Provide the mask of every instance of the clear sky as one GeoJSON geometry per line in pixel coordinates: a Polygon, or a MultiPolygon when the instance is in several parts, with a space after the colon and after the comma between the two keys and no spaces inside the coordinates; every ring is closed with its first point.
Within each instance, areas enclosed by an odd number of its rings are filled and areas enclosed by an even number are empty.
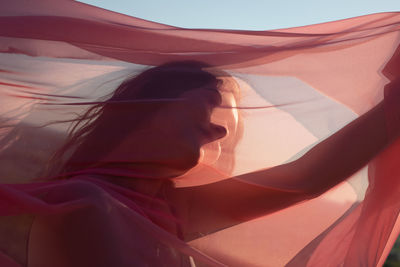
{"type": "Polygon", "coordinates": [[[284,28],[306,25],[330,21],[379,12],[400,11],[400,0],[82,0],[82,2],[102,7],[106,9],[153,21],[180,27],[193,28],[245,29],[250,30],[264,30],[284,28]]]}

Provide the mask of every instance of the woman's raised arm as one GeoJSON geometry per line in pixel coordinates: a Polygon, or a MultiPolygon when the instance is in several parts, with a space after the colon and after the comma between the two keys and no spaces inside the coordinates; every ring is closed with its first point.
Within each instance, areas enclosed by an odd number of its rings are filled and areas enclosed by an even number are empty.
{"type": "Polygon", "coordinates": [[[177,208],[188,219],[184,231],[185,238],[189,240],[208,233],[243,222],[317,196],[343,181],[364,166],[383,149],[394,137],[388,138],[386,127],[384,104],[382,101],[375,107],[320,143],[315,146],[299,159],[295,161],[275,167],[242,175],[215,183],[195,187],[174,189],[172,198],[177,208]]]}

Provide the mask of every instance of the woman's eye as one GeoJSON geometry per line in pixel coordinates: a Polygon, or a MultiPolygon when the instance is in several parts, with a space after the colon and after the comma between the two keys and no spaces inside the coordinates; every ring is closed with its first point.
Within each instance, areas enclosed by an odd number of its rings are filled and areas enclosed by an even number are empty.
{"type": "Polygon", "coordinates": [[[191,108],[193,108],[192,113],[197,120],[210,120],[211,112],[211,108],[206,107],[201,105],[195,105],[191,108]]]}
{"type": "Polygon", "coordinates": [[[221,95],[216,88],[208,88],[206,89],[210,91],[209,92],[206,97],[208,102],[212,105],[215,106],[217,106],[221,104],[222,103],[222,99],[221,95]]]}

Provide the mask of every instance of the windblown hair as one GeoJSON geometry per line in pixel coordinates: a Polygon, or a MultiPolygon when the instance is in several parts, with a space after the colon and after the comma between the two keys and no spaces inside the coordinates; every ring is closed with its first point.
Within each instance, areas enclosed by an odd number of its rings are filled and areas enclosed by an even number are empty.
{"type": "Polygon", "coordinates": [[[105,156],[124,138],[138,127],[150,119],[152,115],[165,105],[166,101],[178,98],[185,92],[213,83],[222,83],[215,75],[203,69],[211,67],[198,61],[181,61],[167,63],[147,70],[134,77],[130,77],[120,84],[107,100],[96,103],[75,119],[64,145],[54,154],[49,162],[45,176],[62,178],[82,169],[101,166],[101,158],[105,156]],[[111,137],[107,135],[111,129],[113,133],[111,137]]]}

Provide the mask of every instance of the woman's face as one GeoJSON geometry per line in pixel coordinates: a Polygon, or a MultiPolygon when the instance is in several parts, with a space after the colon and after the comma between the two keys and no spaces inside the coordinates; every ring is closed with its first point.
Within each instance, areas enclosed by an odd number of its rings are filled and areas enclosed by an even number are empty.
{"type": "Polygon", "coordinates": [[[221,104],[221,96],[215,86],[206,86],[194,89],[186,92],[180,97],[181,101],[172,102],[165,107],[161,109],[153,121],[152,125],[157,132],[158,140],[154,140],[153,145],[158,146],[157,151],[163,153],[168,160],[167,164],[183,171],[186,171],[192,168],[198,163],[200,155],[200,150],[203,145],[214,141],[224,137],[228,131],[224,127],[211,122],[211,117],[213,109],[221,104]]]}

